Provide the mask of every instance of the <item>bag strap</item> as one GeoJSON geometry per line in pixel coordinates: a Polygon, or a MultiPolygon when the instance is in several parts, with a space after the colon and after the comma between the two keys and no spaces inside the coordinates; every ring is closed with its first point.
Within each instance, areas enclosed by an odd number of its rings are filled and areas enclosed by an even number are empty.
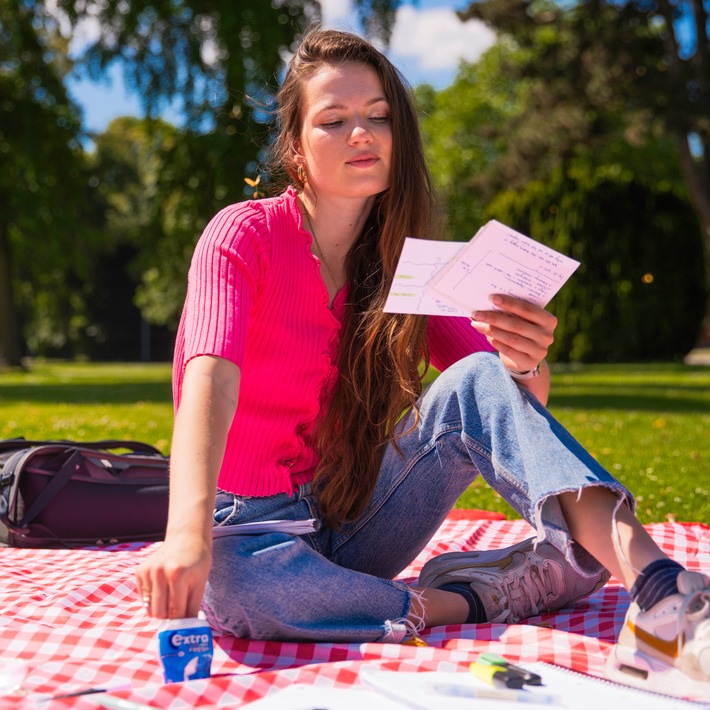
{"type": "Polygon", "coordinates": [[[19,522],[18,527],[23,528],[33,521],[45,508],[51,501],[63,488],[71,478],[76,469],[76,461],[82,461],[81,452],[76,448],[67,450],[68,456],[57,473],[51,477],[50,481],[28,508],[19,522]]]}
{"type": "Polygon", "coordinates": [[[162,452],[152,445],[142,442],[135,441],[109,440],[104,440],[92,442],[80,442],[69,440],[28,440],[21,438],[5,440],[0,440],[0,452],[9,450],[33,447],[47,445],[65,445],[69,447],[84,448],[99,450],[107,450],[124,448],[137,453],[157,454],[163,456],[162,452]]]}

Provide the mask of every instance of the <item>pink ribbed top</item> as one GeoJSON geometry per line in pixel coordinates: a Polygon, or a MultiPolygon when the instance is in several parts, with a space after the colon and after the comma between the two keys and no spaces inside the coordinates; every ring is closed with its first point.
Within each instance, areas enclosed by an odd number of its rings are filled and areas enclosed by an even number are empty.
{"type": "MultiPolygon", "coordinates": [[[[189,272],[187,296],[177,336],[173,372],[174,408],[179,408],[185,364],[197,355],[214,355],[230,360],[241,368],[241,381],[237,411],[231,427],[218,483],[220,488],[245,496],[264,496],[293,491],[294,486],[311,480],[318,458],[312,442],[313,430],[321,405],[329,402],[337,376],[337,348],[347,297],[347,288],[336,296],[332,310],[328,306],[328,294],[320,273],[318,259],[311,253],[311,236],[304,228],[295,190],[291,188],[278,197],[236,204],[222,210],[210,221],[197,245],[189,272]]],[[[492,349],[487,340],[470,326],[467,318],[430,317],[429,342],[432,365],[442,370],[471,352],[492,349]]]]}

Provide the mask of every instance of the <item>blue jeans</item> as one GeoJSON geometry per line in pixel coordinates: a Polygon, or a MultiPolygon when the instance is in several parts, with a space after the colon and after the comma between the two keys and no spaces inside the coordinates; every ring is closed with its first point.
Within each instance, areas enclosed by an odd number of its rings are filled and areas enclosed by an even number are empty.
{"type": "MultiPolygon", "coordinates": [[[[278,532],[256,535],[231,535],[214,540],[213,563],[202,607],[214,629],[241,637],[338,642],[399,641],[405,636],[412,593],[406,584],[392,579],[408,566],[434,535],[462,493],[480,475],[546,540],[562,551],[575,573],[585,576],[598,574],[601,566],[571,539],[555,494],[595,485],[607,486],[634,506],[630,493],[601,467],[526,389],[513,381],[496,355],[477,352],[447,369],[423,394],[419,402],[421,419],[416,428],[399,439],[402,456],[390,445],[386,451],[373,497],[361,518],[337,531],[322,525],[318,531],[298,537],[278,532]]],[[[307,484],[294,493],[251,499],[218,490],[215,507],[215,525],[262,520],[319,518],[317,502],[307,484]]],[[[400,431],[406,431],[412,422],[412,413],[399,422],[400,431]]]]}

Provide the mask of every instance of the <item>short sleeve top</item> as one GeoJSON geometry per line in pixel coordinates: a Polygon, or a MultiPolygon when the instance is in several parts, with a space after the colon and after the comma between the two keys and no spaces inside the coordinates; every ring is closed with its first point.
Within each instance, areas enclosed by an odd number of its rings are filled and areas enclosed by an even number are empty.
{"type": "MultiPolygon", "coordinates": [[[[242,370],[238,406],[229,432],[218,487],[245,496],[264,496],[287,492],[312,478],[318,459],[313,433],[321,407],[328,406],[337,377],[337,353],[347,297],[347,288],[340,291],[329,309],[327,289],[321,277],[319,260],[311,252],[311,235],[305,230],[295,191],[291,188],[278,197],[240,203],[224,208],[209,222],[195,249],[189,273],[187,294],[176,340],[173,375],[174,407],[179,408],[186,363],[198,355],[215,355],[235,363],[242,370]]],[[[472,352],[492,349],[487,340],[471,327],[467,318],[430,317],[428,331],[431,362],[440,371],[472,352]]]]}

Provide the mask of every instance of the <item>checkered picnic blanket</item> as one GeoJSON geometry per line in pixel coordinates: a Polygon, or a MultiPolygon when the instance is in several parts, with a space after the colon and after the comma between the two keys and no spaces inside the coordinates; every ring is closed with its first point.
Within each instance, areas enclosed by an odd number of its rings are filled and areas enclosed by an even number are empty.
{"type": "MultiPolygon", "coordinates": [[[[131,690],[116,691],[114,695],[161,708],[210,708],[239,707],[295,682],[336,687],[358,686],[358,671],[364,662],[383,669],[408,671],[465,670],[474,655],[488,650],[519,661],[545,661],[601,677],[604,662],[620,629],[628,602],[628,595],[613,578],[603,589],[566,611],[542,615],[515,625],[489,624],[436,627],[421,634],[428,645],[263,642],[216,635],[211,679],[164,685],[155,640],[159,623],[146,617],[136,594],[132,571],[155,545],[127,544],[102,549],[62,550],[0,549],[0,660],[23,660],[27,669],[21,693],[0,699],[0,710],[73,708],[91,710],[98,707],[92,696],[36,703],[39,694],[55,695],[97,686],[131,685],[131,690]]],[[[497,548],[517,543],[533,533],[523,520],[506,521],[480,511],[454,511],[425,549],[400,578],[413,581],[428,558],[446,551],[497,548]]],[[[647,529],[664,550],[687,567],[710,573],[710,525],[666,523],[649,525],[647,529]]]]}

